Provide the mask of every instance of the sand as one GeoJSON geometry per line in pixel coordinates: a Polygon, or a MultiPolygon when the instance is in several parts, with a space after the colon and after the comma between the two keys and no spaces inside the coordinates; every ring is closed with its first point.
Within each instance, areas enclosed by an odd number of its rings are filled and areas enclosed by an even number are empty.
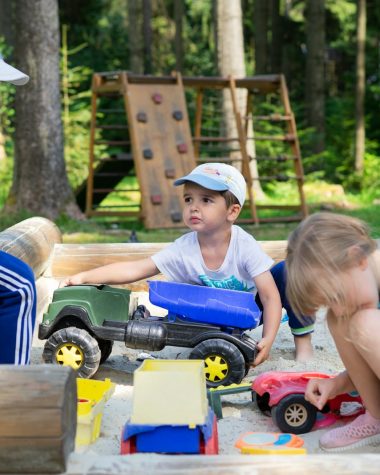
{"type": "MultiPolygon", "coordinates": [[[[94,379],[110,378],[116,385],[115,391],[112,397],[105,406],[100,437],[91,445],[77,448],[71,459],[75,467],[80,466],[80,461],[88,460],[94,457],[106,460],[111,456],[118,456],[120,449],[120,437],[123,426],[130,416],[132,408],[133,382],[133,372],[141,363],[136,360],[141,351],[128,349],[122,343],[115,343],[112,355],[96,374],[94,379]]],[[[313,336],[314,356],[309,362],[301,363],[295,362],[293,338],[287,323],[282,323],[272,349],[269,359],[258,367],[250,370],[244,381],[250,382],[258,375],[264,372],[273,370],[282,371],[317,371],[332,374],[342,370],[343,366],[327,328],[324,318],[320,316],[317,320],[315,332],[313,336]]],[[[218,420],[218,427],[220,454],[229,455],[237,455],[241,453],[234,446],[240,436],[249,431],[272,432],[278,432],[278,428],[274,424],[271,417],[263,414],[252,402],[250,392],[223,397],[223,419],[218,420]]],[[[321,430],[314,430],[307,434],[302,435],[308,454],[321,454],[318,442],[320,436],[326,429],[321,430]]],[[[156,357],[168,359],[177,359],[186,358],[188,350],[181,348],[168,347],[160,352],[150,354],[156,357]]],[[[35,337],[32,353],[32,364],[40,364],[42,349],[44,342],[35,337]]],[[[380,447],[367,447],[352,452],[365,453],[380,453],[380,447]]],[[[261,332],[261,328],[251,331],[252,336],[258,338],[261,332]]],[[[85,473],[77,468],[72,473],[85,473]]]]}

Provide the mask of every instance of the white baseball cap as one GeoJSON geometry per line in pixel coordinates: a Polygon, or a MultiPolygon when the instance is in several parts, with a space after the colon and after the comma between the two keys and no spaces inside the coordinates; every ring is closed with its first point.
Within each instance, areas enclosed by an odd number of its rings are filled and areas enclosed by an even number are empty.
{"type": "Polygon", "coordinates": [[[237,199],[242,207],[246,197],[246,183],[242,174],[233,166],[223,163],[205,163],[198,166],[187,175],[174,181],[174,185],[177,186],[184,184],[186,182],[193,182],[207,189],[215,191],[225,191],[229,190],[237,199]]]}
{"type": "Polygon", "coordinates": [[[22,85],[26,84],[29,80],[29,76],[15,68],[6,63],[0,55],[0,81],[4,81],[9,82],[15,85],[22,85]]]}

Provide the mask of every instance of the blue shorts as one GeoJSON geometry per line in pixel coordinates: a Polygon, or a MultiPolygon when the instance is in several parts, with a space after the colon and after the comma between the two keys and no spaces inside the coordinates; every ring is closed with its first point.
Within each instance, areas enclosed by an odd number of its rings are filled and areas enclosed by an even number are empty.
{"type": "Polygon", "coordinates": [[[0,364],[9,364],[22,365],[29,364],[33,333],[36,317],[36,292],[34,275],[32,269],[25,263],[19,259],[0,250],[0,364]]]}
{"type": "MultiPolygon", "coordinates": [[[[285,290],[286,288],[286,272],[285,261],[280,261],[270,269],[270,271],[274,279],[280,295],[282,306],[286,310],[288,317],[288,321],[291,331],[294,336],[303,336],[311,333],[314,331],[315,317],[305,316],[297,317],[291,307],[287,299],[285,290]]],[[[262,311],[263,306],[257,293],[256,302],[262,311]]]]}

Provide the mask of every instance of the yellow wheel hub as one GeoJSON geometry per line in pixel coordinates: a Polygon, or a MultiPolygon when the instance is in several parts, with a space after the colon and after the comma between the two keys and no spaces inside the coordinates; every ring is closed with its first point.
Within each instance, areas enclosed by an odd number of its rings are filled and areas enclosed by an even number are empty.
{"type": "Polygon", "coordinates": [[[56,353],[56,360],[58,364],[66,366],[71,366],[74,370],[78,370],[83,364],[84,360],[84,356],[82,351],[80,347],[72,343],[66,343],[59,347],[56,353]]]}
{"type": "Polygon", "coordinates": [[[301,404],[297,404],[295,403],[288,407],[285,412],[284,416],[287,423],[289,425],[293,427],[298,427],[302,425],[306,422],[307,418],[307,411],[305,407],[301,404]]]}
{"type": "Polygon", "coordinates": [[[218,355],[210,355],[204,359],[205,365],[205,375],[207,380],[211,382],[217,382],[221,381],[226,378],[229,370],[228,364],[226,360],[222,356],[218,355]]]}

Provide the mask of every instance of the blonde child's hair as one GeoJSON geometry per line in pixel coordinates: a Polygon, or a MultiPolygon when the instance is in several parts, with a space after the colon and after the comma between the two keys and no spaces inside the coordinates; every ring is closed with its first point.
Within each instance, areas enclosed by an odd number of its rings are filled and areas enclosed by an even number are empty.
{"type": "Polygon", "coordinates": [[[370,238],[367,225],[359,219],[337,214],[324,212],[314,214],[304,220],[291,234],[288,241],[286,264],[287,272],[287,297],[296,314],[301,315],[313,315],[321,307],[329,307],[336,305],[345,310],[345,316],[350,314],[349,305],[341,284],[340,275],[359,264],[361,260],[374,252],[377,246],[375,241],[370,238]]]}

